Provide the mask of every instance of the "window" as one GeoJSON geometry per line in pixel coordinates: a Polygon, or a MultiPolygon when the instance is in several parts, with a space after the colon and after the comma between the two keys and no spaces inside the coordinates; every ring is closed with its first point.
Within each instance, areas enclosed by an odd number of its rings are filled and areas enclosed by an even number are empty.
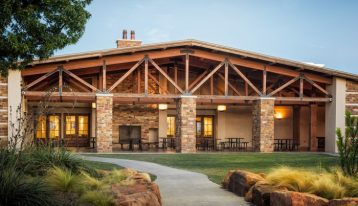
{"type": "Polygon", "coordinates": [[[78,136],[81,137],[88,137],[88,116],[78,116],[78,136]]]}
{"type": "Polygon", "coordinates": [[[168,116],[167,119],[167,135],[168,137],[172,137],[175,136],[175,117],[173,116],[168,116]]]}
{"type": "Polygon", "coordinates": [[[66,116],[66,121],[65,126],[66,124],[65,130],[65,134],[68,135],[75,135],[76,133],[76,116],[72,115],[70,116],[66,116]]]}
{"type": "Polygon", "coordinates": [[[211,117],[205,117],[203,118],[204,120],[204,137],[212,137],[213,135],[213,118],[211,117]]]}
{"type": "Polygon", "coordinates": [[[213,137],[213,117],[211,116],[197,116],[196,119],[196,137],[213,137]]]}
{"type": "Polygon", "coordinates": [[[60,136],[60,117],[56,115],[52,115],[48,117],[49,123],[49,138],[59,138],[60,136]]]}
{"type": "Polygon", "coordinates": [[[36,136],[38,138],[46,138],[46,116],[39,116],[37,121],[36,136]]]}

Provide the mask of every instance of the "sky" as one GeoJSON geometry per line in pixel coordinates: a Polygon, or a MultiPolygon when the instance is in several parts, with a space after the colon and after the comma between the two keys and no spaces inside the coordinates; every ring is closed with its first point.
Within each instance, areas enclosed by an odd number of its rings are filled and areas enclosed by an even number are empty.
{"type": "Polygon", "coordinates": [[[94,0],[87,8],[92,15],[87,24],[85,32],[81,39],[76,43],[56,52],[56,55],[115,48],[115,40],[122,38],[122,29],[135,30],[137,39],[142,40],[144,44],[189,39],[194,39],[264,54],[304,62],[311,62],[325,65],[325,67],[358,74],[358,0],[239,0],[94,0]]]}

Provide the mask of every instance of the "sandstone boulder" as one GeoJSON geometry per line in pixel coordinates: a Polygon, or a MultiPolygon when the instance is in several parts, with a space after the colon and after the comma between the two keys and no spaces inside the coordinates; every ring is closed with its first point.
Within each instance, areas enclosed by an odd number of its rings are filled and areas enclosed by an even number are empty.
{"type": "MultiPolygon", "coordinates": [[[[263,182],[261,183],[257,182],[252,188],[252,202],[257,206],[270,206],[270,194],[276,191],[284,191],[288,189],[280,187],[270,185],[263,182]]],[[[249,197],[248,197],[245,199],[249,199],[249,197]]]]}
{"type": "Polygon", "coordinates": [[[234,170],[230,170],[225,176],[223,182],[222,181],[222,186],[224,189],[228,189],[229,188],[230,180],[231,177],[234,172],[234,170]]]}
{"type": "Polygon", "coordinates": [[[152,182],[142,181],[142,180],[132,185],[126,185],[116,184],[111,186],[111,190],[113,194],[116,201],[116,205],[125,206],[162,206],[160,193],[158,185],[152,182]]]}
{"type": "Polygon", "coordinates": [[[270,193],[270,205],[275,206],[328,206],[328,200],[324,198],[316,196],[316,195],[305,193],[296,192],[288,191],[274,191],[270,193]]]}
{"type": "Polygon", "coordinates": [[[119,197],[116,201],[116,205],[121,206],[159,206],[161,205],[158,200],[155,194],[152,192],[147,191],[147,192],[134,193],[134,194],[123,196],[119,197]]]}
{"type": "Polygon", "coordinates": [[[358,198],[345,198],[341,199],[336,199],[330,200],[328,205],[331,206],[354,206],[358,205],[358,198]]]}
{"type": "Polygon", "coordinates": [[[264,179],[263,177],[257,174],[246,171],[241,170],[237,170],[235,171],[231,171],[225,176],[223,184],[223,187],[231,191],[240,196],[245,196],[245,195],[248,191],[255,183],[259,181],[263,181],[264,179]]]}

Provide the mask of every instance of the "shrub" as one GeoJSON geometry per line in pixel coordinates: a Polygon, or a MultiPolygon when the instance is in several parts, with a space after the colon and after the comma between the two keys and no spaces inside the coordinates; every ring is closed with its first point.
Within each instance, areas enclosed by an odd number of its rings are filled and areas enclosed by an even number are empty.
{"type": "Polygon", "coordinates": [[[319,196],[324,197],[328,199],[336,199],[343,198],[346,192],[346,190],[342,185],[335,181],[335,179],[332,175],[332,174],[325,173],[320,175],[319,176],[319,177],[313,181],[311,186],[309,190],[310,193],[315,194],[319,196]]]}
{"type": "Polygon", "coordinates": [[[301,170],[296,169],[287,167],[282,167],[273,170],[267,175],[266,180],[271,185],[286,187],[290,191],[304,192],[313,194],[329,199],[341,198],[346,197],[358,197],[358,180],[351,177],[345,176],[341,170],[333,169],[328,172],[317,173],[313,171],[301,170]]]}
{"type": "Polygon", "coordinates": [[[294,169],[287,167],[282,167],[277,169],[276,169],[271,172],[267,175],[266,179],[270,184],[280,186],[286,187],[288,189],[292,191],[303,192],[308,192],[310,188],[312,183],[316,177],[316,175],[310,172],[294,169]]]}
{"type": "Polygon", "coordinates": [[[95,206],[110,206],[115,205],[115,202],[112,196],[109,194],[102,191],[87,191],[81,196],[79,202],[85,204],[89,204],[95,206]]]}
{"type": "Polygon", "coordinates": [[[83,191],[90,190],[103,190],[105,188],[105,184],[101,181],[95,178],[84,172],[82,172],[78,177],[78,178],[81,183],[82,184],[79,184],[84,186],[81,190],[81,194],[83,191]]]}
{"type": "Polygon", "coordinates": [[[103,182],[110,184],[118,183],[122,181],[127,179],[129,177],[135,174],[135,171],[127,169],[122,169],[118,170],[113,170],[110,174],[106,175],[103,179],[103,182]]]}
{"type": "Polygon", "coordinates": [[[346,188],[346,192],[345,196],[348,197],[358,197],[358,179],[353,177],[345,176],[341,169],[336,168],[332,168],[330,172],[333,174],[335,181],[341,185],[345,188],[346,188]]]}
{"type": "Polygon", "coordinates": [[[33,175],[45,175],[50,168],[55,167],[59,167],[64,168],[70,171],[75,174],[79,174],[82,170],[93,175],[96,175],[96,171],[90,167],[86,166],[85,161],[70,152],[66,151],[62,149],[58,150],[53,149],[44,147],[40,147],[32,149],[26,151],[24,155],[26,159],[27,168],[26,173],[33,175]]]}
{"type": "Polygon", "coordinates": [[[80,187],[81,189],[81,182],[80,182],[78,177],[72,174],[71,171],[57,167],[54,167],[48,171],[46,178],[46,181],[51,188],[56,191],[67,192],[72,192],[77,191],[80,187]]]}
{"type": "Polygon", "coordinates": [[[353,116],[349,113],[351,112],[346,112],[345,122],[346,126],[345,130],[345,134],[343,137],[343,135],[340,128],[336,128],[337,140],[337,145],[339,153],[340,163],[341,167],[343,171],[346,175],[354,176],[358,176],[358,117],[353,116]]]}
{"type": "Polygon", "coordinates": [[[13,168],[6,168],[5,170],[3,166],[0,172],[0,205],[16,205],[39,206],[56,205],[56,201],[53,197],[52,192],[47,186],[45,186],[44,182],[40,180],[35,178],[27,179],[17,170],[13,168]]]}

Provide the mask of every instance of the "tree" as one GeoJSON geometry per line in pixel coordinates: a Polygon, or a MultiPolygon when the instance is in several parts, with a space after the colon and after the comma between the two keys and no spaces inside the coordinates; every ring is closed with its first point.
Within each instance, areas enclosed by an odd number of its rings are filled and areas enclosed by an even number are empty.
{"type": "Polygon", "coordinates": [[[340,164],[343,171],[346,175],[354,176],[358,176],[358,117],[354,116],[352,116],[350,112],[346,112],[345,119],[345,125],[346,123],[345,132],[345,136],[343,136],[340,128],[336,128],[336,133],[338,138],[337,141],[337,145],[339,153],[340,159],[340,164]]]}
{"type": "Polygon", "coordinates": [[[70,44],[76,43],[84,32],[86,21],[90,18],[90,14],[85,8],[93,0],[1,0],[0,5],[0,74],[6,76],[9,68],[14,69],[22,69],[35,59],[45,59],[53,55],[54,51],[61,49],[70,44]]]}

